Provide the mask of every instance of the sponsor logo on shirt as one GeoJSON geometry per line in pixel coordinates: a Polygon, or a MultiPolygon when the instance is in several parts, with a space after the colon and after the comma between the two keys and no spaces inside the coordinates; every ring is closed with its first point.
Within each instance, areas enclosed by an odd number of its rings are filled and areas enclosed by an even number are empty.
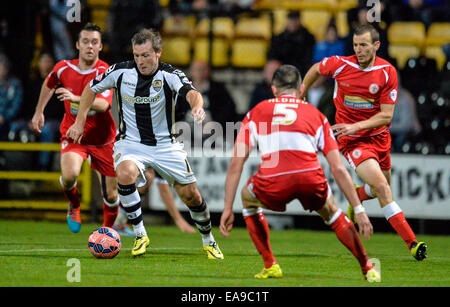
{"type": "Polygon", "coordinates": [[[141,96],[131,97],[126,95],[122,95],[122,99],[130,103],[137,104],[147,104],[156,102],[160,100],[161,99],[161,95],[159,95],[152,97],[139,97],[141,96]]]}
{"type": "Polygon", "coordinates": [[[370,98],[364,98],[356,96],[351,96],[345,95],[344,98],[344,103],[347,107],[359,109],[372,109],[373,105],[374,99],[370,98]]]}
{"type": "MultiPolygon", "coordinates": [[[[70,105],[70,110],[71,114],[76,115],[78,114],[79,106],[78,104],[72,103],[70,105]]],[[[96,111],[92,110],[88,112],[88,116],[91,116],[96,114],[96,111]]]]}

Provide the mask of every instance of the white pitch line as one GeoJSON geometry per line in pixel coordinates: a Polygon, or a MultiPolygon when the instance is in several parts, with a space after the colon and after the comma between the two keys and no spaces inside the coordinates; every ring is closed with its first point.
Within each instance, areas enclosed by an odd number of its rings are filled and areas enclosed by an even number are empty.
{"type": "MultiPolygon", "coordinates": [[[[0,254],[3,253],[19,253],[24,252],[22,253],[35,252],[71,252],[88,251],[88,248],[84,249],[38,249],[18,250],[0,250],[0,254]]],[[[167,247],[168,248],[163,247],[161,248],[149,248],[150,251],[167,250],[189,250],[193,251],[198,249],[187,248],[167,247]]],[[[123,248],[120,250],[124,251],[128,251],[132,249],[130,248],[123,248]]]]}

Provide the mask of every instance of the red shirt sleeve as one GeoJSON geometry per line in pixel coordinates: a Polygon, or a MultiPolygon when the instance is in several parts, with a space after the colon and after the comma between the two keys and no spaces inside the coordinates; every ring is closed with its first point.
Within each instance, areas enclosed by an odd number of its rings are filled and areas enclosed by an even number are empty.
{"type": "Polygon", "coordinates": [[[100,93],[96,94],[96,98],[100,98],[105,100],[109,103],[110,109],[112,105],[113,91],[113,89],[108,89],[100,93]]]}
{"type": "Polygon", "coordinates": [[[327,57],[323,58],[321,62],[320,61],[319,70],[320,74],[327,77],[333,77],[337,69],[343,65],[341,60],[339,56],[333,56],[331,57],[327,57]]]}
{"type": "Polygon", "coordinates": [[[247,145],[249,147],[251,147],[250,136],[251,132],[249,127],[250,119],[250,112],[248,112],[245,117],[242,123],[242,125],[240,130],[235,141],[235,143],[243,143],[247,145]]]}
{"type": "Polygon", "coordinates": [[[396,69],[394,67],[390,67],[388,74],[388,78],[386,86],[383,88],[380,97],[380,104],[393,104],[397,103],[398,89],[398,82],[396,69]]]}
{"type": "Polygon", "coordinates": [[[53,69],[48,76],[46,80],[46,86],[51,89],[55,89],[60,83],[59,74],[61,73],[60,70],[61,69],[66,65],[64,61],[60,61],[55,65],[53,69]]]}
{"type": "Polygon", "coordinates": [[[338,145],[333,133],[331,126],[329,122],[325,116],[322,116],[323,123],[322,127],[324,127],[322,131],[323,135],[321,138],[323,137],[323,146],[319,145],[319,149],[323,152],[324,155],[327,155],[329,151],[336,149],[338,149],[338,145]]]}

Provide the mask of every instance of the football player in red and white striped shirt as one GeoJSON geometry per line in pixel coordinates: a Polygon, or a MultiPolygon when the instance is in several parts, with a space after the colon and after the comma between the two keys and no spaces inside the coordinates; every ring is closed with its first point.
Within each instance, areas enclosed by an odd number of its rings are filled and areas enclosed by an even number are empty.
{"type": "Polygon", "coordinates": [[[114,120],[110,111],[111,107],[113,94],[111,90],[105,91],[97,95],[93,106],[90,110],[84,134],[84,143],[76,144],[66,137],[66,132],[75,120],[78,112],[80,97],[86,84],[107,70],[109,65],[98,58],[102,47],[100,28],[93,24],[87,24],[80,32],[76,45],[79,52],[79,58],[70,60],[64,60],[57,63],[43,84],[37,106],[31,122],[32,131],[40,133],[45,121],[44,110],[52,95],[56,94],[58,98],[65,107],[65,114],[60,126],[61,138],[61,169],[62,175],[60,179],[64,194],[69,201],[69,206],[67,220],[69,228],[72,232],[79,232],[81,227],[80,208],[80,198],[77,191],[77,178],[80,173],[83,162],[90,156],[91,160],[91,168],[95,170],[99,177],[102,184],[104,221],[104,226],[112,227],[117,216],[119,201],[117,189],[117,180],[113,165],[113,145],[116,133],[116,128],[114,120]]]}
{"type": "MultiPolygon", "coordinates": [[[[254,277],[259,278],[275,278],[282,277],[282,272],[271,250],[269,239],[269,228],[261,208],[265,208],[275,211],[285,211],[287,203],[297,198],[305,209],[317,212],[322,218],[335,232],[339,240],[349,249],[359,262],[363,274],[370,281],[380,280],[380,276],[369,260],[362,243],[354,226],[347,217],[336,205],[317,156],[319,150],[323,152],[331,168],[334,177],[347,198],[354,207],[359,206],[360,202],[353,186],[353,181],[342,163],[337,145],[327,118],[313,106],[298,98],[301,79],[300,73],[293,65],[283,65],[273,74],[272,89],[276,98],[263,101],[247,113],[235,143],[234,154],[229,166],[225,188],[225,206],[221,217],[220,228],[222,234],[228,237],[233,225],[234,217],[232,209],[243,166],[251,151],[258,146],[262,159],[256,174],[250,178],[241,192],[243,207],[243,215],[251,238],[264,262],[264,269],[254,277]]],[[[361,232],[367,239],[371,236],[373,229],[367,215],[362,214],[357,217],[361,232]]]]}
{"type": "MultiPolygon", "coordinates": [[[[389,128],[397,99],[398,84],[396,69],[387,61],[376,56],[376,51],[380,48],[379,34],[372,25],[363,25],[356,29],[353,38],[353,44],[355,55],[346,57],[334,56],[324,59],[320,62],[313,65],[307,73],[302,84],[300,96],[303,97],[310,86],[322,75],[336,79],[333,98],[336,108],[336,123],[332,128],[338,138],[339,149],[366,185],[357,188],[358,197],[362,201],[377,197],[385,217],[405,242],[412,256],[419,261],[426,257],[427,245],[423,242],[418,242],[414,233],[407,222],[401,209],[393,199],[390,187],[391,169],[390,153],[391,143],[389,128]]],[[[351,206],[348,213],[350,217],[363,211],[363,207],[359,207],[354,211],[351,206]]]]}

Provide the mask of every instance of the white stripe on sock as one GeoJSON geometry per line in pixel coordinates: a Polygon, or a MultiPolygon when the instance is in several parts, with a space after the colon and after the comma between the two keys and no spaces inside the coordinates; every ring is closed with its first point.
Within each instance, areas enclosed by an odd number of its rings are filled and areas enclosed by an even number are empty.
{"type": "Polygon", "coordinates": [[[403,211],[402,210],[395,201],[394,201],[382,208],[382,211],[386,219],[387,220],[399,213],[403,211]]]}

